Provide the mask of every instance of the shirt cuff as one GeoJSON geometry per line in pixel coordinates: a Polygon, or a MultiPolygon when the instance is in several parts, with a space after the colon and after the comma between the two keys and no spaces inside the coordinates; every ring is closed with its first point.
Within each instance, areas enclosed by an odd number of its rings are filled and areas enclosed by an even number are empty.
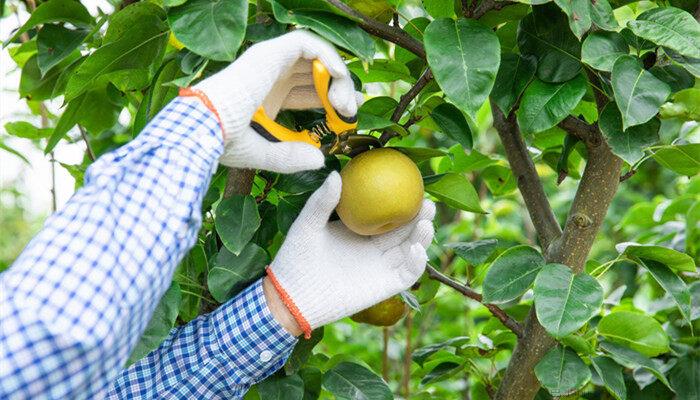
{"type": "Polygon", "coordinates": [[[224,354],[235,367],[231,368],[241,381],[259,382],[282,367],[291,353],[298,339],[284,329],[280,323],[274,318],[269,309],[263,292],[262,278],[222,306],[212,314],[212,321],[220,354],[224,354]]]}

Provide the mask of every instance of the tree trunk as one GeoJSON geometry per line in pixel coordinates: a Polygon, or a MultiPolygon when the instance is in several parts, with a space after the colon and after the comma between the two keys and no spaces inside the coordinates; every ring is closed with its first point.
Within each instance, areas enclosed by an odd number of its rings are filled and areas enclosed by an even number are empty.
{"type": "MultiPolygon", "coordinates": [[[[612,153],[597,128],[593,134],[586,136],[585,142],[588,152],[587,164],[569,213],[563,232],[544,248],[546,261],[568,265],[575,274],[582,271],[589,252],[602,223],[619,184],[619,172],[622,166],[622,161],[612,153]]],[[[496,396],[496,400],[528,400],[534,398],[540,385],[533,371],[538,362],[556,343],[539,323],[533,306],[526,320],[524,335],[518,342],[496,396]]],[[[518,185],[525,198],[525,192],[522,184],[530,181],[518,178],[518,185]]],[[[519,172],[515,165],[519,163],[513,161],[509,152],[508,157],[515,174],[519,172]]],[[[532,216],[533,211],[526,197],[526,203],[532,216]]],[[[499,133],[503,139],[508,132],[499,133]]]]}

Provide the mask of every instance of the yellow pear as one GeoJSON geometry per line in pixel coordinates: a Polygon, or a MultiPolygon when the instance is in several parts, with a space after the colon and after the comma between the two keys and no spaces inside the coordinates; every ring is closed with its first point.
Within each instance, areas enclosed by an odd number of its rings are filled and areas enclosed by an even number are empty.
{"type": "Polygon", "coordinates": [[[388,148],[379,148],[362,153],[351,160],[341,172],[342,188],[340,200],[336,210],[343,223],[353,232],[363,235],[375,235],[387,232],[407,223],[415,217],[421,206],[424,190],[421,173],[411,159],[399,151],[388,148]]]}
{"type": "Polygon", "coordinates": [[[375,305],[361,311],[350,317],[354,321],[377,326],[389,326],[393,325],[401,319],[407,313],[408,307],[399,296],[394,296],[375,305]]]}

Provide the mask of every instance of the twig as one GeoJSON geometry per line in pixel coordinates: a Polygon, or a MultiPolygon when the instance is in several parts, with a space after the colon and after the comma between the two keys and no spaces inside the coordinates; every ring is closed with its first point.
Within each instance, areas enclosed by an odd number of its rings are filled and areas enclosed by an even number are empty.
{"type": "Polygon", "coordinates": [[[620,175],[619,182],[623,182],[635,175],[637,172],[637,170],[635,169],[630,169],[630,170],[621,176],[620,175]]]}
{"type": "Polygon", "coordinates": [[[493,102],[491,103],[494,125],[504,146],[508,161],[517,180],[518,187],[523,197],[531,219],[536,230],[542,247],[545,251],[553,241],[561,235],[562,230],[552,210],[534,165],[521,134],[513,112],[507,118],[493,102]]]}
{"type": "MultiPolygon", "coordinates": [[[[408,92],[401,96],[399,102],[390,119],[394,122],[398,122],[409,105],[428,84],[432,81],[433,77],[432,72],[428,67],[422,74],[414,85],[414,86],[410,88],[408,92]]],[[[399,136],[399,133],[391,129],[386,129],[379,139],[384,144],[394,137],[399,136]]],[[[406,124],[409,126],[416,122],[415,121],[406,124]]]]}
{"type": "Polygon", "coordinates": [[[265,185],[260,195],[256,197],[255,201],[257,202],[255,203],[260,203],[266,199],[273,185],[274,181],[273,179],[267,178],[269,179],[265,179],[265,185]]]}
{"type": "Polygon", "coordinates": [[[382,360],[382,375],[383,379],[387,382],[389,381],[389,363],[388,354],[389,332],[389,327],[382,327],[383,337],[382,360]]]}
{"type": "Polygon", "coordinates": [[[421,42],[411,36],[403,30],[397,27],[385,24],[367,16],[350,7],[341,0],[325,0],[325,1],[357,21],[359,26],[368,33],[398,45],[413,53],[421,58],[426,58],[425,50],[421,42]]]}
{"type": "Polygon", "coordinates": [[[405,319],[406,334],[405,349],[403,363],[403,370],[402,383],[404,395],[405,400],[410,398],[410,370],[412,359],[412,343],[411,343],[413,323],[413,312],[409,309],[408,313],[405,319]]]}
{"type": "Polygon", "coordinates": [[[95,156],[90,146],[85,130],[82,126],[78,124],[78,127],[82,138],[85,143],[86,147],[86,153],[91,161],[95,161],[95,156]]]}
{"type": "Polygon", "coordinates": [[[519,323],[506,314],[504,311],[497,306],[492,304],[484,304],[482,301],[482,296],[471,288],[458,282],[447,276],[442,274],[431,265],[427,265],[426,268],[429,278],[442,283],[456,290],[465,296],[478,302],[484,305],[487,309],[519,338],[523,337],[523,330],[519,323]]]}

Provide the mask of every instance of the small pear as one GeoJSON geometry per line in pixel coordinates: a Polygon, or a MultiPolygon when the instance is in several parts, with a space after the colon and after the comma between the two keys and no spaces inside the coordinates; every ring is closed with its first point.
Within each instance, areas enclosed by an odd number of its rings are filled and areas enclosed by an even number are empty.
{"type": "Polygon", "coordinates": [[[408,308],[400,296],[394,296],[359,312],[350,317],[354,321],[377,326],[391,326],[398,322],[402,318],[406,315],[408,308]]]}

